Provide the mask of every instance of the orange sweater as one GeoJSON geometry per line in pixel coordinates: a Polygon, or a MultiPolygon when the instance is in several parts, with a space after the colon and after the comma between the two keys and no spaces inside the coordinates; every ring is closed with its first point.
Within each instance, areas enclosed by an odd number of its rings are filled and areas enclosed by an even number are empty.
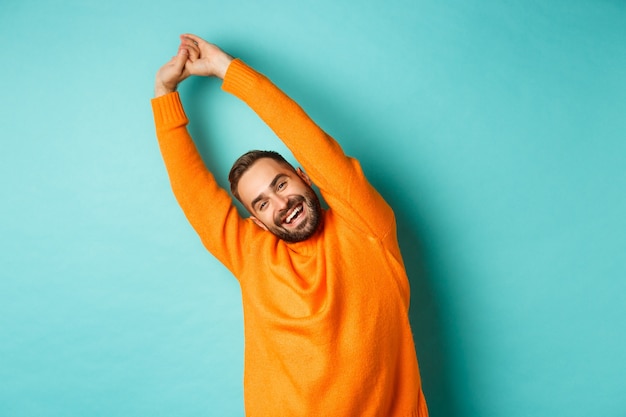
{"type": "Polygon", "coordinates": [[[220,188],[204,165],[186,129],[187,120],[177,92],[152,100],[158,140],[176,198],[207,249],[223,263],[238,279],[242,290],[245,336],[244,389],[245,408],[247,416],[353,416],[357,417],[427,416],[428,412],[422,390],[408,315],[409,287],[396,237],[395,220],[392,210],[366,180],[357,161],[344,155],[339,145],[313,122],[300,107],[267,79],[236,59],[228,69],[222,88],[243,100],[266,122],[289,148],[322,193],[330,208],[324,214],[323,229],[308,240],[293,244],[284,242],[240,216],[226,191],[220,188]]]}

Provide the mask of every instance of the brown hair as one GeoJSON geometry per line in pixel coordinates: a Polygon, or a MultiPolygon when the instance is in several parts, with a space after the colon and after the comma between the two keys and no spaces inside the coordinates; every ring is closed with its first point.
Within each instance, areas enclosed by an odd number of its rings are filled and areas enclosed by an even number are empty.
{"type": "Polygon", "coordinates": [[[290,168],[295,172],[295,168],[281,155],[277,152],[273,151],[253,150],[244,154],[237,159],[231,169],[228,178],[230,185],[232,195],[241,202],[238,190],[238,183],[245,172],[258,160],[264,158],[270,158],[290,168]]]}

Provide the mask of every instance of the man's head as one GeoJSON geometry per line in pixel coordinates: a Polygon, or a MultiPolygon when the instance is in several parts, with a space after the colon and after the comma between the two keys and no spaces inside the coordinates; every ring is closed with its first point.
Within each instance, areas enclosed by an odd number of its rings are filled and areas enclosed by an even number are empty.
{"type": "Polygon", "coordinates": [[[305,240],[312,236],[320,225],[322,217],[322,211],[319,199],[311,187],[311,181],[301,169],[296,169],[279,154],[272,151],[250,151],[239,158],[232,167],[229,176],[232,194],[241,202],[251,215],[251,219],[263,229],[269,231],[281,239],[290,242],[297,242],[305,240]]]}

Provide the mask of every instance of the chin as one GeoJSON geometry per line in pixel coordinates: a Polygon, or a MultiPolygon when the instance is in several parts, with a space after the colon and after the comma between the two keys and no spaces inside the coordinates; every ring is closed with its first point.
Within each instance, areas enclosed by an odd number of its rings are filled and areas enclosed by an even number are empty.
{"type": "Polygon", "coordinates": [[[317,231],[319,229],[321,216],[313,216],[313,218],[309,217],[305,219],[303,219],[304,223],[300,229],[293,230],[289,230],[281,227],[270,231],[279,238],[284,241],[290,243],[294,243],[301,242],[307,240],[313,236],[317,231]]]}

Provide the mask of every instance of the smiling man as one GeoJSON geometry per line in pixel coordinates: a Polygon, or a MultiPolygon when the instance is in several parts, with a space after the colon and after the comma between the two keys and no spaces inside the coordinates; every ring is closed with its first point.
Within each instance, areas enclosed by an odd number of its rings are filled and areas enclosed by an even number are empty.
{"type": "Polygon", "coordinates": [[[311,179],[300,169],[295,170],[281,155],[272,151],[250,151],[239,158],[233,166],[229,175],[232,193],[245,207],[252,214],[251,219],[261,228],[272,233],[286,242],[298,242],[310,238],[319,227],[322,217],[322,209],[318,198],[311,186],[311,179]]]}
{"type": "Polygon", "coordinates": [[[301,108],[266,77],[195,35],[182,35],[178,53],[157,72],[153,107],[158,141],[176,199],[208,250],[232,272],[241,285],[244,314],[245,347],[244,370],[244,401],[247,416],[421,417],[428,416],[408,317],[409,286],[396,236],[394,212],[366,179],[357,160],[346,156],[337,142],[316,125],[301,108]],[[240,98],[260,116],[292,152],[307,173],[290,165],[281,155],[271,151],[251,151],[238,158],[229,175],[231,193],[251,213],[248,219],[241,218],[229,194],[216,183],[197,151],[186,127],[188,121],[175,88],[190,75],[215,77],[223,80],[222,89],[240,98]],[[316,183],[330,208],[323,210],[311,183],[316,183]]]}

